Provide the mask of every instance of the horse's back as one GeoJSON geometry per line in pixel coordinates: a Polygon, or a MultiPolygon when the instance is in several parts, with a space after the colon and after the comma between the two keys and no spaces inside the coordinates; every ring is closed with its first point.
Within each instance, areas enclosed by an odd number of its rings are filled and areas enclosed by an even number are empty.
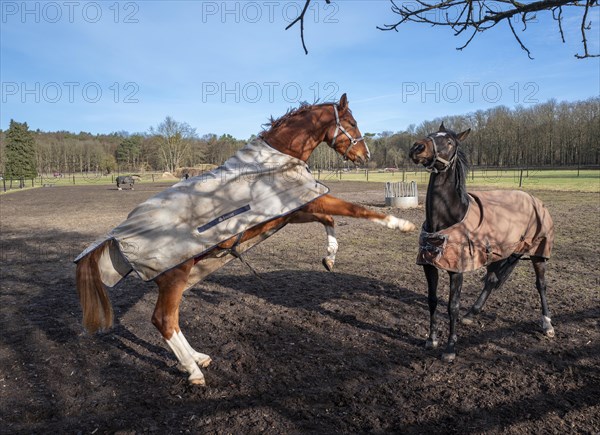
{"type": "Polygon", "coordinates": [[[540,199],[526,192],[518,190],[495,190],[489,191],[468,192],[479,205],[482,211],[482,233],[488,234],[490,241],[497,240],[496,246],[500,247],[498,254],[504,258],[509,255],[514,253],[546,258],[550,257],[554,239],[554,226],[553,221],[546,207],[540,199]]]}
{"type": "Polygon", "coordinates": [[[461,273],[471,271],[509,257],[514,254],[550,258],[554,239],[554,226],[548,211],[540,200],[526,192],[505,190],[496,190],[492,191],[470,192],[469,207],[466,215],[462,221],[436,233],[429,233],[423,230],[419,240],[420,247],[416,264],[429,264],[445,270],[461,273]]]}

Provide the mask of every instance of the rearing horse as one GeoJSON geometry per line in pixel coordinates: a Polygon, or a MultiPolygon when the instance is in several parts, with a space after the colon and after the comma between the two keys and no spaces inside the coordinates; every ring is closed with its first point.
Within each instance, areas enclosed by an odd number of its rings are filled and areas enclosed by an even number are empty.
{"type": "MultiPolygon", "coordinates": [[[[314,180],[307,169],[306,162],[313,151],[321,142],[325,142],[346,159],[356,162],[366,162],[370,156],[344,94],[338,103],[305,105],[271,122],[271,128],[261,133],[259,139],[242,149],[219,169],[209,174],[208,184],[217,188],[209,194],[199,193],[204,180],[195,177],[177,184],[139,205],[122,224],[112,230],[107,238],[85,250],[77,259],[76,283],[83,312],[83,325],[91,332],[111,327],[113,320],[112,307],[104,284],[113,286],[133,269],[144,279],[153,281],[158,285],[159,295],[151,320],[188,374],[190,384],[205,385],[205,379],[200,368],[210,365],[211,357],[193,349],[182,333],[179,324],[179,307],[184,291],[235,256],[240,258],[243,251],[265,239],[289,223],[322,222],[328,230],[329,254],[334,256],[337,248],[333,232],[332,214],[367,219],[389,228],[410,231],[416,228],[412,223],[389,215],[385,215],[325,194],[327,189],[314,180]],[[252,155],[262,156],[269,162],[283,162],[280,168],[276,165],[269,174],[276,175],[283,171],[284,178],[254,179],[255,172],[250,171],[250,188],[228,182],[227,178],[235,171],[231,162],[244,162],[253,167],[252,155]],[[289,184],[296,195],[287,194],[286,201],[274,197],[259,203],[268,208],[274,204],[284,210],[273,215],[253,205],[238,206],[242,194],[261,200],[260,188],[269,183],[289,184]],[[254,215],[266,215],[263,222],[230,232],[231,219],[247,216],[251,208],[254,215]],[[217,217],[199,226],[194,219],[213,212],[213,199],[216,207],[227,208],[225,213],[217,213],[217,217]],[[218,237],[218,242],[203,248],[208,233],[218,237]],[[170,255],[176,248],[185,250],[179,257],[170,255]],[[297,195],[302,195],[308,200],[297,202],[297,195]],[[257,154],[248,154],[250,147],[257,154]]],[[[235,181],[249,174],[235,174],[235,181]]]]}
{"type": "Polygon", "coordinates": [[[462,320],[462,324],[471,324],[473,316],[479,314],[491,292],[501,286],[508,278],[523,255],[529,255],[536,275],[536,286],[541,299],[543,332],[551,338],[554,334],[546,299],[545,268],[553,246],[554,235],[552,219],[541,201],[526,192],[504,190],[467,193],[465,185],[467,168],[465,155],[459,144],[468,136],[470,129],[457,134],[444,128],[443,122],[437,132],[415,142],[408,155],[417,164],[422,164],[431,172],[426,199],[426,217],[419,240],[419,251],[417,263],[423,266],[428,286],[428,302],[430,314],[430,327],[426,347],[430,349],[437,347],[436,314],[437,301],[438,269],[446,270],[449,274],[450,288],[448,311],[450,322],[449,339],[441,359],[448,362],[455,359],[456,329],[459,312],[463,273],[483,266],[487,267],[483,290],[473,306],[462,320]]]}

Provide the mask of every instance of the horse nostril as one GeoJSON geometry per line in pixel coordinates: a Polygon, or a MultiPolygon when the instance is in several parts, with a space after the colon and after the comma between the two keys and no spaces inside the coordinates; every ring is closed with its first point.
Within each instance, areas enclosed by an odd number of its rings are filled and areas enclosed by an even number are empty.
{"type": "Polygon", "coordinates": [[[421,143],[415,143],[411,148],[409,154],[410,157],[414,156],[420,153],[425,149],[425,145],[421,143]]]}

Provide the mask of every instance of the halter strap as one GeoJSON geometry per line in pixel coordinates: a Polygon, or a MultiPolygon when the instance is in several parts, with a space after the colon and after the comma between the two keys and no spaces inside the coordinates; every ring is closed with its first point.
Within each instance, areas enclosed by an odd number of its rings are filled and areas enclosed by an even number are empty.
{"type": "Polygon", "coordinates": [[[439,157],[436,143],[435,138],[441,136],[447,136],[447,133],[441,132],[436,133],[428,135],[427,138],[431,140],[433,145],[433,158],[431,162],[425,169],[429,171],[434,173],[438,173],[447,171],[454,162],[457,156],[457,152],[448,160],[439,157]],[[438,169],[434,166],[437,162],[442,163],[443,167],[442,169],[438,169]]]}
{"type": "Polygon", "coordinates": [[[337,152],[335,144],[339,131],[346,135],[349,140],[350,140],[350,144],[346,150],[343,155],[343,159],[347,161],[347,156],[351,148],[359,142],[365,140],[362,136],[356,139],[352,137],[346,129],[342,125],[340,121],[337,108],[335,104],[333,104],[336,126],[331,144],[329,146],[337,152]]]}

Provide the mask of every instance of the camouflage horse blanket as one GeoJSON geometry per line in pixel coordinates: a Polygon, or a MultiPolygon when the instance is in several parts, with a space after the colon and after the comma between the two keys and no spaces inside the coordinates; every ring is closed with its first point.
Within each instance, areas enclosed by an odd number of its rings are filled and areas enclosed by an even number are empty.
{"type": "MultiPolygon", "coordinates": [[[[76,262],[108,241],[99,262],[102,280],[105,285],[112,287],[133,270],[144,280],[148,281],[192,258],[198,259],[217,245],[233,237],[242,235],[247,229],[293,212],[328,192],[328,188],[315,180],[305,162],[276,150],[258,138],[247,144],[221,166],[212,171],[184,180],[150,198],[136,207],[121,224],[86,249],[77,257],[76,262]]],[[[277,229],[236,246],[236,252],[225,251],[204,257],[196,262],[187,284],[188,288],[241,253],[275,233],[277,229]]]]}
{"type": "Polygon", "coordinates": [[[541,201],[528,193],[520,191],[498,191],[469,192],[469,208],[462,221],[446,229],[434,233],[428,232],[424,223],[420,236],[417,264],[422,265],[428,264],[444,270],[455,272],[467,272],[506,258],[513,254],[550,258],[554,237],[554,225],[549,213],[541,201]]]}

